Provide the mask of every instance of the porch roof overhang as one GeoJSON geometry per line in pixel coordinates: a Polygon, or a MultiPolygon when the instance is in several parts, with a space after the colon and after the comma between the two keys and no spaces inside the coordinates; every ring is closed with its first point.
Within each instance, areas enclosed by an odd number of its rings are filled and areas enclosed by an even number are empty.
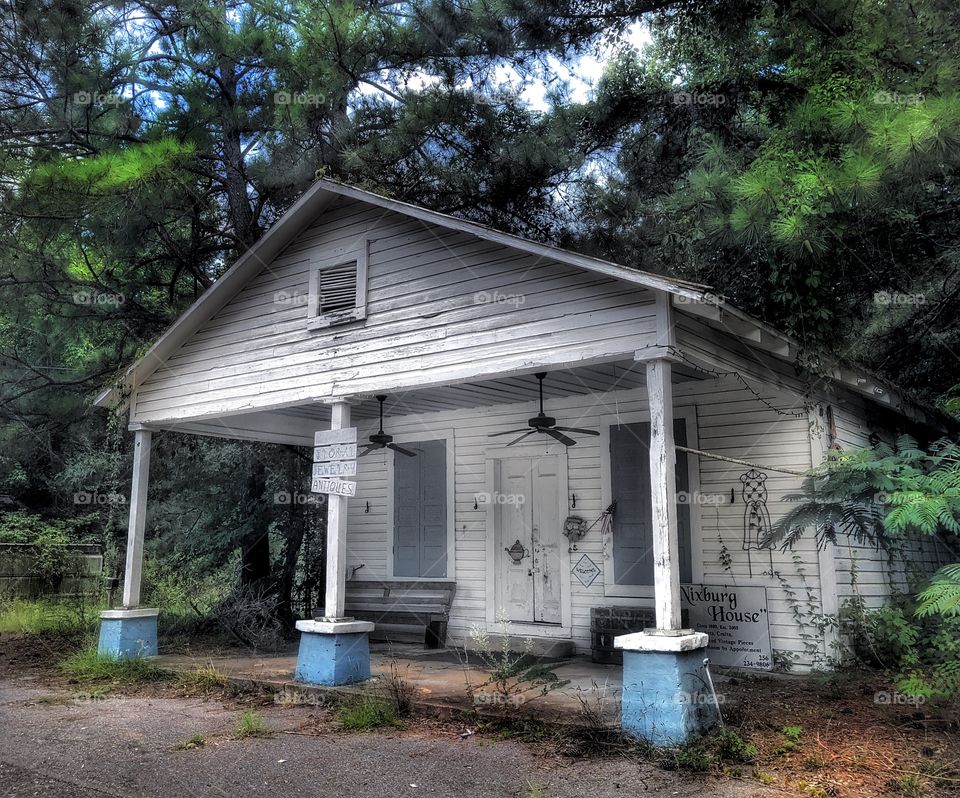
{"type": "MultiPolygon", "coordinates": [[[[385,416],[412,416],[449,411],[470,410],[493,412],[504,406],[528,405],[533,416],[538,398],[538,381],[530,374],[518,374],[406,390],[383,387],[385,416]]],[[[170,424],[131,424],[131,429],[145,429],[295,445],[311,446],[315,430],[328,428],[331,418],[331,402],[307,402],[267,411],[256,411],[170,424]]],[[[544,401],[577,396],[589,396],[594,404],[609,404],[610,413],[616,413],[616,400],[611,393],[646,387],[645,363],[635,360],[618,361],[583,365],[550,371],[543,387],[544,401]]],[[[373,395],[349,396],[352,418],[359,427],[373,427],[379,414],[379,403],[373,395]]],[[[673,382],[678,385],[710,378],[694,368],[679,364],[673,370],[673,382]]]]}
{"type": "MultiPolygon", "coordinates": [[[[94,398],[94,405],[113,408],[125,405],[127,398],[209,319],[339,197],[350,198],[423,221],[552,260],[660,292],[671,298],[674,310],[698,318],[769,357],[788,362],[794,361],[802,346],[791,337],[730,304],[705,285],[659,275],[524,238],[332,180],[322,178],[314,183],[277,222],[171,325],[148,350],[113,383],[94,398]]],[[[956,428],[955,420],[938,410],[911,397],[906,391],[858,366],[825,353],[821,357],[821,369],[825,385],[836,385],[891,411],[940,431],[956,428]]]]}

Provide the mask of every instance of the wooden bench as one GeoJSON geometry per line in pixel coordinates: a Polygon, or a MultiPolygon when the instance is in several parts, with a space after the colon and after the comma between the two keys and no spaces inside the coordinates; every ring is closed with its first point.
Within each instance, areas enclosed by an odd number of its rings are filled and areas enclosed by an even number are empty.
{"type": "Polygon", "coordinates": [[[427,648],[442,648],[445,644],[450,610],[456,590],[456,582],[451,580],[357,580],[346,582],[345,614],[360,620],[373,621],[376,625],[370,636],[370,640],[397,643],[418,643],[427,648]]]}

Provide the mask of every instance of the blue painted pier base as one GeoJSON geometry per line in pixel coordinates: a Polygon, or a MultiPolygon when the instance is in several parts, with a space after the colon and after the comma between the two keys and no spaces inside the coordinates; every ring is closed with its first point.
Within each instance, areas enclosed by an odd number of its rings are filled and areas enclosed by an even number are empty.
{"type": "Polygon", "coordinates": [[[707,634],[693,633],[673,636],[639,633],[620,636],[615,639],[615,647],[623,649],[622,731],[626,735],[641,738],[655,745],[667,747],[681,745],[702,734],[718,722],[719,712],[707,678],[704,662],[707,634]]]}
{"type": "Polygon", "coordinates": [[[101,619],[98,650],[100,654],[106,654],[118,659],[157,655],[157,623],[158,609],[138,608],[134,609],[105,610],[101,614],[101,619]]]}
{"type": "Polygon", "coordinates": [[[296,627],[301,633],[294,680],[301,683],[331,686],[351,684],[369,679],[371,675],[368,634],[375,628],[372,622],[343,620],[339,621],[298,621],[296,627]]]}

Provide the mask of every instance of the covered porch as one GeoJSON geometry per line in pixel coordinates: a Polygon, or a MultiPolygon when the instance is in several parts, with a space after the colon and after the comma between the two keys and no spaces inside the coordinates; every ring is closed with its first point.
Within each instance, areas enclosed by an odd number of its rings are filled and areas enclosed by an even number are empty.
{"type": "MultiPolygon", "coordinates": [[[[707,684],[701,663],[707,636],[681,624],[680,583],[704,572],[696,518],[687,512],[685,552],[678,541],[677,460],[674,431],[683,428],[685,451],[698,445],[695,404],[716,378],[669,347],[650,346],[628,359],[610,357],[567,365],[537,363],[490,379],[464,380],[410,390],[382,389],[370,394],[174,424],[133,423],[136,444],[123,608],[104,613],[100,649],[121,655],[156,654],[156,610],[139,606],[151,435],[159,430],[305,446],[355,428],[361,452],[369,436],[383,429],[402,450],[377,446],[355,461],[355,496],[320,495],[326,506],[326,594],[323,614],[297,622],[301,637],[299,656],[288,674],[303,683],[333,685],[364,681],[379,667],[368,640],[393,618],[356,617],[350,595],[359,587],[409,580],[416,583],[447,582],[455,584],[441,643],[470,649],[478,631],[499,643],[505,635],[514,646],[560,644],[558,656],[582,655],[567,670],[590,664],[590,616],[600,585],[611,603],[649,608],[649,628],[616,640],[634,685],[623,701],[625,717],[652,702],[634,659],[656,659],[667,683],[669,720],[666,741],[688,734],[690,702],[679,702],[676,694],[699,693],[707,684]],[[621,481],[635,472],[611,465],[611,430],[629,429],[633,438],[642,424],[642,504],[650,509],[650,533],[645,550],[637,555],[644,578],[619,580],[612,567],[606,567],[612,529],[603,522],[614,502],[611,470],[621,481]],[[416,483],[406,508],[420,513],[414,526],[435,525],[441,535],[422,541],[412,564],[398,555],[404,501],[397,485],[418,468],[423,485],[416,483]],[[424,444],[436,445],[442,512],[432,519],[424,515],[424,444]],[[533,430],[515,436],[543,409],[559,428],[580,429],[558,437],[533,430]],[[582,520],[581,537],[563,534],[570,518],[582,520]],[[690,665],[682,674],[678,662],[690,665]]],[[[681,453],[686,491],[698,491],[699,470],[687,451],[681,453]]],[[[421,681],[450,672],[462,682],[462,667],[425,667],[421,681]]],[[[619,694],[621,666],[605,665],[604,680],[614,673],[619,694]]],[[[571,681],[579,687],[594,677],[585,672],[571,681]]],[[[275,659],[270,668],[288,667],[291,663],[275,659]]]]}

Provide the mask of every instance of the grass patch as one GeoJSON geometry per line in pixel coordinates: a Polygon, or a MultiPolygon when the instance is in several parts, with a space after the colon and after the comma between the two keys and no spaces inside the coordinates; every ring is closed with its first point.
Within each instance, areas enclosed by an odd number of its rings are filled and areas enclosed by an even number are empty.
{"type": "Polygon", "coordinates": [[[177,684],[186,689],[196,692],[218,692],[232,689],[234,685],[226,674],[217,669],[211,662],[205,665],[199,666],[185,672],[179,672],[176,677],[177,684]]]}
{"type": "Polygon", "coordinates": [[[337,709],[337,719],[340,727],[346,730],[359,731],[400,725],[400,720],[395,705],[381,698],[364,695],[358,697],[343,704],[337,709]]]}
{"type": "Polygon", "coordinates": [[[174,750],[194,750],[203,747],[205,744],[205,738],[201,735],[197,734],[181,742],[174,746],[174,750]]]}
{"type": "Polygon", "coordinates": [[[62,634],[88,634],[96,630],[99,620],[100,607],[73,602],[42,600],[11,599],[0,601],[0,633],[35,635],[55,633],[62,634]]]}
{"type": "Polygon", "coordinates": [[[262,717],[256,712],[252,710],[245,710],[241,715],[237,722],[234,732],[234,738],[241,739],[269,736],[272,732],[264,726],[262,717]]]}
{"type": "Polygon", "coordinates": [[[711,735],[671,750],[660,761],[661,767],[670,770],[683,770],[697,772],[703,772],[720,769],[724,772],[734,773],[732,769],[722,767],[729,762],[740,764],[751,763],[758,756],[758,749],[754,744],[746,740],[737,732],[729,727],[722,727],[711,735]]]}
{"type": "Polygon", "coordinates": [[[173,674],[144,658],[117,659],[100,653],[95,648],[88,648],[71,655],[59,663],[58,669],[66,676],[79,682],[143,683],[164,681],[172,678],[173,674]]]}

